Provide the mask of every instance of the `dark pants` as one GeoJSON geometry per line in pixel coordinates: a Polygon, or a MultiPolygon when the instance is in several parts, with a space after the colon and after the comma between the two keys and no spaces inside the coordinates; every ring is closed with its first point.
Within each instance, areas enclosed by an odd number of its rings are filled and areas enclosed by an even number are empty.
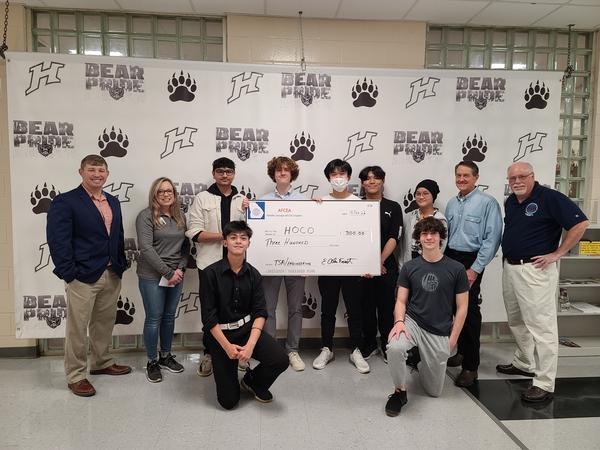
{"type": "MultiPolygon", "coordinates": [[[[218,403],[225,409],[232,409],[238,404],[240,397],[240,387],[238,379],[238,360],[229,358],[224,350],[211,333],[207,331],[206,336],[209,352],[212,356],[213,372],[216,386],[218,403]]],[[[253,385],[266,390],[272,385],[279,375],[287,369],[289,362],[286,352],[271,336],[264,332],[260,335],[253,352],[252,358],[260,362],[254,369],[250,370],[253,385]]],[[[227,330],[223,331],[229,342],[242,346],[246,344],[251,332],[252,321],[236,330],[227,330]]]]}
{"type": "MultiPolygon", "coordinates": [[[[202,343],[203,341],[204,353],[206,355],[210,355],[210,351],[209,351],[207,338],[209,333],[211,332],[203,332],[202,343]]],[[[199,290],[198,289],[199,296],[202,291],[200,286],[201,282],[202,270],[198,268],[198,272],[199,290]]],[[[199,298],[199,301],[201,301],[201,298],[199,298]]]]}
{"type": "Polygon", "coordinates": [[[363,278],[362,282],[363,286],[362,308],[363,318],[363,331],[364,339],[363,350],[368,353],[377,347],[376,335],[378,329],[380,334],[380,347],[382,351],[386,350],[388,336],[393,326],[393,314],[395,303],[396,284],[398,276],[398,270],[388,270],[386,274],[369,279],[363,278]]]}
{"type": "MultiPolygon", "coordinates": [[[[458,340],[457,347],[457,352],[463,356],[462,368],[466,370],[474,371],[478,369],[480,362],[480,338],[482,318],[479,303],[480,286],[482,277],[484,272],[482,271],[477,277],[475,281],[470,288],[469,293],[468,310],[464,325],[458,340]]],[[[465,252],[458,251],[447,248],[445,254],[451,258],[464,265],[465,269],[469,269],[477,257],[477,253],[465,252]]],[[[456,309],[456,305],[454,303],[454,313],[456,309]]]]}
{"type": "Polygon", "coordinates": [[[324,347],[333,348],[333,338],[335,330],[336,317],[336,313],[339,301],[340,290],[342,293],[348,317],[348,326],[352,348],[362,348],[362,317],[361,294],[361,278],[354,276],[320,276],[318,279],[318,285],[322,300],[321,309],[321,323],[322,345],[324,347]]]}

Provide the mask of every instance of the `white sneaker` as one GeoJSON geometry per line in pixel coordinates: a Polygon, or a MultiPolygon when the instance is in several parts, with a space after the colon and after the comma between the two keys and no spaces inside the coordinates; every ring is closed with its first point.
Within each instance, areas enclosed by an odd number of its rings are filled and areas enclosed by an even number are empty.
{"type": "Polygon", "coordinates": [[[238,370],[242,372],[245,372],[250,369],[250,363],[248,362],[243,362],[240,360],[238,360],[238,370]]]}
{"type": "Polygon", "coordinates": [[[197,374],[202,377],[206,377],[211,375],[213,370],[212,365],[212,359],[211,355],[207,354],[205,354],[199,365],[197,370],[197,374]]]}
{"type": "Polygon", "coordinates": [[[319,370],[324,369],[327,364],[335,358],[333,352],[327,347],[322,347],[321,352],[313,362],[313,368],[319,370]]]}
{"type": "Polygon", "coordinates": [[[293,370],[298,371],[303,371],[305,368],[305,364],[301,358],[298,352],[293,351],[288,354],[289,362],[289,363],[293,370]]]}
{"type": "Polygon", "coordinates": [[[355,365],[355,366],[360,373],[370,373],[370,367],[369,365],[358,348],[357,348],[350,354],[349,358],[350,362],[355,365]]]}

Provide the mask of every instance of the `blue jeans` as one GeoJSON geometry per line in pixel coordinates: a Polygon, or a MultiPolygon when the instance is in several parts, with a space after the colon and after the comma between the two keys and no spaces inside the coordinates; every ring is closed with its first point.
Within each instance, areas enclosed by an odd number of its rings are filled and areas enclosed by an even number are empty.
{"type": "Polygon", "coordinates": [[[139,287],[143,302],[146,316],[145,319],[143,332],[144,344],[146,348],[149,361],[158,359],[157,349],[159,333],[160,335],[160,351],[166,353],[170,352],[173,338],[176,312],[183,286],[183,281],[172,288],[159,286],[159,280],[139,279],[139,287]]]}

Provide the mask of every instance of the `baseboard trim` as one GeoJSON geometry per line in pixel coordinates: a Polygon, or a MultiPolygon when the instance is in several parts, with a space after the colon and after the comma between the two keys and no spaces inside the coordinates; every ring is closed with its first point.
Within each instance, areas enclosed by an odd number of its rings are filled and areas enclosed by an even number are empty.
{"type": "Polygon", "coordinates": [[[40,355],[39,350],[37,346],[30,347],[12,347],[0,348],[0,358],[38,358],[40,355]]]}

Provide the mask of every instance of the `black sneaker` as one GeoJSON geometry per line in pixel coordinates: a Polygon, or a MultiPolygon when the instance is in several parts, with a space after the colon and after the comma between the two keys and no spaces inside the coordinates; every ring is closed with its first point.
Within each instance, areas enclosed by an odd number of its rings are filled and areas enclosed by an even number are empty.
{"type": "Polygon", "coordinates": [[[268,403],[273,401],[273,396],[268,389],[262,389],[258,387],[253,385],[251,379],[251,372],[248,371],[240,381],[240,385],[242,389],[254,395],[254,398],[260,402],[264,403],[268,403]]]}
{"type": "Polygon", "coordinates": [[[408,354],[406,362],[406,365],[411,368],[411,372],[414,371],[418,371],[418,364],[421,360],[420,354],[418,348],[416,346],[407,351],[407,355],[408,354]]]}
{"type": "Polygon", "coordinates": [[[386,415],[390,417],[394,417],[399,415],[403,406],[407,403],[407,395],[406,391],[396,391],[390,395],[386,404],[385,409],[386,415]]]}
{"type": "Polygon", "coordinates": [[[175,356],[170,353],[164,358],[160,356],[158,363],[160,367],[164,368],[173,373],[179,373],[184,371],[184,367],[174,359],[175,356]]]}
{"type": "Polygon", "coordinates": [[[148,381],[153,383],[157,383],[162,381],[162,376],[160,368],[158,361],[154,360],[147,363],[146,372],[146,377],[148,381]]]}

